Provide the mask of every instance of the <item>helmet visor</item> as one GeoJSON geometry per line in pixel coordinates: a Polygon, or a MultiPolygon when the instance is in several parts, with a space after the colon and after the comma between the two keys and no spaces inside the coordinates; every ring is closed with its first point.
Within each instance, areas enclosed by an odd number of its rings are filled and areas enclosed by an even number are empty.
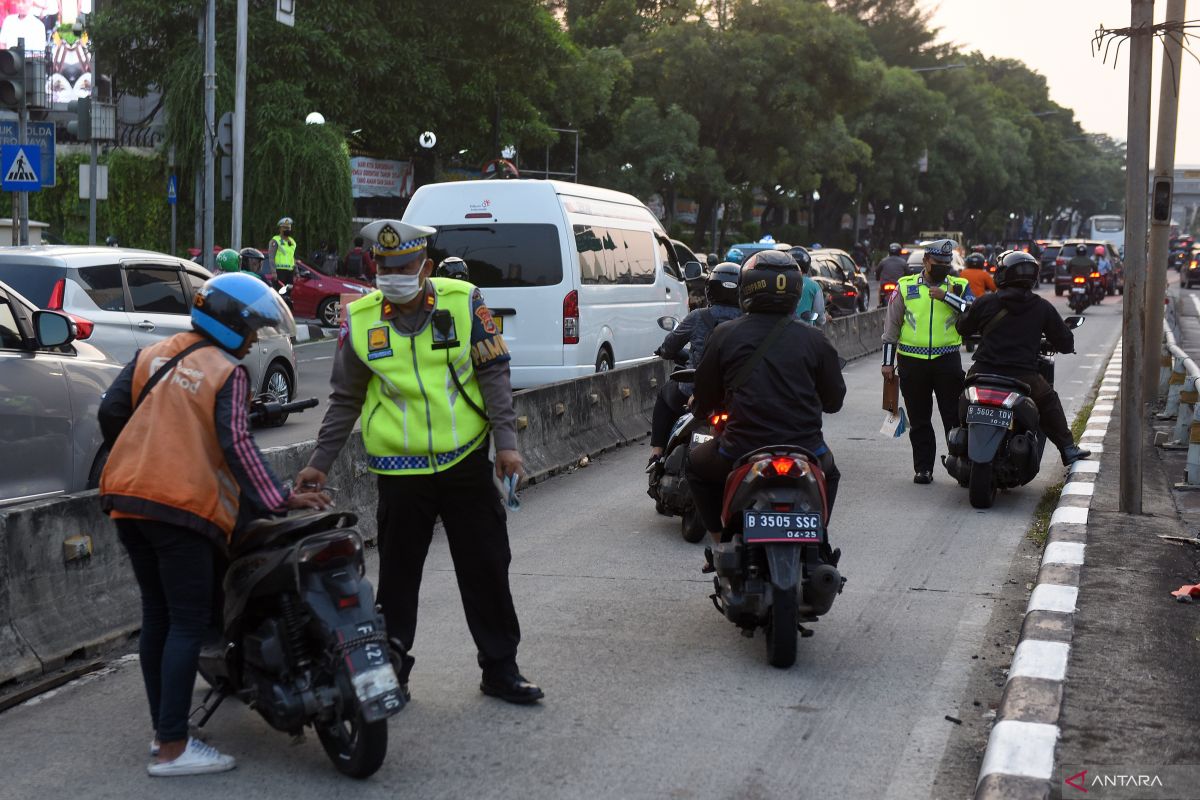
{"type": "Polygon", "coordinates": [[[296,326],[292,314],[278,293],[271,290],[246,305],[242,314],[248,326],[254,330],[273,329],[284,335],[292,337],[296,335],[296,326]]]}

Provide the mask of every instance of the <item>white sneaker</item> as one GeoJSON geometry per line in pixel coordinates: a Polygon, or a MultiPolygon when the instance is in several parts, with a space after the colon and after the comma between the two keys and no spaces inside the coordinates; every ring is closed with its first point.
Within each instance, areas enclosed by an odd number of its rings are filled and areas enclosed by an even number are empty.
{"type": "Polygon", "coordinates": [[[222,772],[233,769],[236,763],[234,757],[222,754],[212,747],[194,738],[189,737],[185,751],[177,758],[168,762],[152,762],[147,767],[148,775],[155,777],[164,777],[194,775],[222,772]]]}

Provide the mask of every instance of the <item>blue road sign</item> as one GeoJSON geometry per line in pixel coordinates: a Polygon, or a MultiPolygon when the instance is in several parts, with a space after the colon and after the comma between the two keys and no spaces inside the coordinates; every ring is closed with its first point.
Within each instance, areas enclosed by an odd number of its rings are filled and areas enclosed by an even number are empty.
{"type": "Polygon", "coordinates": [[[172,174],[169,178],[168,185],[167,200],[169,205],[177,205],[177,189],[176,176],[172,174]]]}
{"type": "MultiPolygon", "coordinates": [[[[55,152],[56,136],[54,122],[27,122],[27,134],[26,141],[40,149],[42,170],[38,173],[44,188],[56,186],[55,152]]],[[[17,120],[0,120],[0,145],[10,145],[21,144],[17,134],[17,120]]]]}
{"type": "Polygon", "coordinates": [[[40,180],[41,166],[41,152],[35,145],[7,145],[0,145],[0,186],[6,191],[31,192],[40,190],[42,185],[40,180]]]}

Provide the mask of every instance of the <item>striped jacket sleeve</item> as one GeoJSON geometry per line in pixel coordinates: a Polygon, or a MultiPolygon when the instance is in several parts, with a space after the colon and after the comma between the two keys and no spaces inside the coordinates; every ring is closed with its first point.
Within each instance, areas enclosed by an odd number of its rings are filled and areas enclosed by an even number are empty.
{"type": "Polygon", "coordinates": [[[220,446],[242,494],[243,513],[249,512],[252,517],[285,513],[289,491],[284,487],[263,458],[250,432],[248,416],[249,381],[245,368],[239,364],[218,393],[215,411],[215,425],[220,446]]]}

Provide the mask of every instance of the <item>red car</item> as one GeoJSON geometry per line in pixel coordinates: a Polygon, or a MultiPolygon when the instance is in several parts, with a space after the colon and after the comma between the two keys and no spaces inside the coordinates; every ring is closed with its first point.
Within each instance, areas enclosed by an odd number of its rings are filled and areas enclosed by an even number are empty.
{"type": "Polygon", "coordinates": [[[326,327],[337,327],[339,323],[339,314],[341,294],[368,294],[376,288],[368,283],[356,279],[325,275],[297,259],[292,288],[289,290],[290,301],[294,316],[298,319],[314,319],[326,327]]]}

